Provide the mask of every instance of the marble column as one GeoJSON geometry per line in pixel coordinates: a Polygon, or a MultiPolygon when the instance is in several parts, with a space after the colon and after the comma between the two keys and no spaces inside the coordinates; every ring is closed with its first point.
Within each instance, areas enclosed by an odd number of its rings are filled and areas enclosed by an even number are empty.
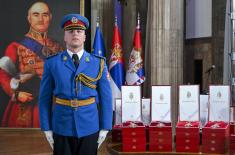
{"type": "Polygon", "coordinates": [[[146,96],[150,96],[151,90],[151,85],[172,85],[172,120],[174,123],[177,121],[178,111],[178,85],[183,84],[183,62],[184,26],[184,0],[149,0],[148,3],[147,24],[146,29],[145,58],[146,78],[147,80],[144,86],[146,96]]]}
{"type": "Polygon", "coordinates": [[[226,1],[214,0],[213,0],[212,5],[212,65],[213,63],[216,67],[215,69],[211,74],[211,84],[222,84],[223,82],[223,69],[224,45],[224,37],[225,19],[226,1]]]}

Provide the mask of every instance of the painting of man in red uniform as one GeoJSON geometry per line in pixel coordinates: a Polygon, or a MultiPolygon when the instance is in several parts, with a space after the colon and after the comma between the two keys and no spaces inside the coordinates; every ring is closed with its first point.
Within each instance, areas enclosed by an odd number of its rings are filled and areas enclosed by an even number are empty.
{"type": "Polygon", "coordinates": [[[53,39],[48,36],[48,30],[52,17],[50,9],[46,3],[42,2],[34,2],[28,10],[27,20],[29,24],[29,29],[27,33],[20,39],[14,41],[9,44],[6,48],[3,56],[0,60],[0,85],[3,91],[9,96],[10,100],[6,106],[1,121],[1,127],[24,127],[28,128],[35,127],[39,127],[38,108],[38,103],[37,105],[38,98],[39,86],[43,71],[44,60],[48,57],[55,54],[63,49],[61,45],[53,39]]]}

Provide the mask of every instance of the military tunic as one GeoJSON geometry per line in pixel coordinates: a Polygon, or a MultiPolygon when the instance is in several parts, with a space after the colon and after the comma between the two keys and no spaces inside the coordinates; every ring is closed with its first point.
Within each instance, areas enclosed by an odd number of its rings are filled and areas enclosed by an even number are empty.
{"type": "Polygon", "coordinates": [[[73,63],[71,58],[68,53],[65,51],[47,59],[44,66],[44,71],[41,83],[40,90],[39,104],[41,129],[44,131],[51,130],[59,135],[81,137],[92,134],[102,129],[110,130],[112,127],[112,95],[106,62],[102,64],[103,58],[90,54],[84,50],[84,52],[77,69],[73,63]],[[68,100],[85,100],[93,97],[95,98],[95,102],[88,105],[76,107],[76,108],[70,106],[64,105],[53,102],[53,97],[68,100]],[[92,79],[98,79],[91,82],[83,79],[83,78],[92,79]]]}

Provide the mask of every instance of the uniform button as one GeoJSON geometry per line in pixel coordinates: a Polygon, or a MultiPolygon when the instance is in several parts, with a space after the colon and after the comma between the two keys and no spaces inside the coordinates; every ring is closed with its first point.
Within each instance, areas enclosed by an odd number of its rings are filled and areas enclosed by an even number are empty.
{"type": "Polygon", "coordinates": [[[77,108],[73,108],[75,112],[76,110],[77,112],[77,108]]]}

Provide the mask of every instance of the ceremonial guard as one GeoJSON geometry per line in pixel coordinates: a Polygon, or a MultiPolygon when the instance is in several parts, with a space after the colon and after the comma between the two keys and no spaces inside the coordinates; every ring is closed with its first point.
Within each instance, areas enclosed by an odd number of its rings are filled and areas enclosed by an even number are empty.
{"type": "Polygon", "coordinates": [[[62,154],[63,155],[92,155],[97,154],[97,148],[104,140],[108,131],[112,129],[112,95],[109,78],[109,74],[106,65],[105,58],[91,54],[84,50],[84,44],[86,36],[85,31],[89,26],[89,20],[79,14],[70,14],[63,17],[61,24],[61,26],[64,30],[64,40],[66,44],[67,50],[50,57],[45,62],[44,67],[44,71],[41,83],[39,100],[40,118],[41,129],[45,132],[47,138],[54,150],[54,154],[58,155],[62,154]]]}

